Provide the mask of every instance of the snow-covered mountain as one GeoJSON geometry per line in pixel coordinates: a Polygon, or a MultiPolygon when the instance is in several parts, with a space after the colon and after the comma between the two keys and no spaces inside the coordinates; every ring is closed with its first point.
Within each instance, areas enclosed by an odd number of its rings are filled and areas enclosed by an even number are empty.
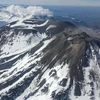
{"type": "Polygon", "coordinates": [[[68,21],[69,21],[75,24],[80,25],[86,26],[86,22],[85,24],[84,22],[77,19],[69,15],[64,16],[64,15],[59,16],[54,13],[54,12],[49,10],[49,9],[44,8],[41,6],[29,6],[13,5],[5,6],[1,5],[0,8],[0,24],[1,24],[0,26],[2,26],[6,24],[6,23],[10,23],[16,21],[22,21],[33,18],[38,18],[40,20],[45,20],[49,19],[53,20],[68,21]]]}
{"type": "Polygon", "coordinates": [[[0,19],[10,23],[0,28],[0,100],[86,100],[84,99],[91,100],[100,100],[100,32],[96,33],[96,32],[90,29],[76,26],[70,22],[56,20],[52,18],[47,20],[41,20],[40,18],[41,16],[45,17],[45,16],[49,17],[52,16],[52,12],[47,9],[40,7],[36,7],[32,6],[24,8],[25,7],[11,5],[7,7],[0,7],[1,10],[0,15],[0,19]]]}
{"type": "Polygon", "coordinates": [[[85,31],[77,27],[73,24],[69,22],[58,21],[50,20],[42,21],[35,18],[33,19],[29,19],[21,21],[16,21],[9,24],[5,26],[0,29],[0,85],[0,100],[42,100],[40,99],[47,100],[86,100],[84,99],[91,100],[99,100],[100,98],[100,45],[100,41],[99,34],[98,36],[95,32],[95,36],[89,31],[85,31]]]}

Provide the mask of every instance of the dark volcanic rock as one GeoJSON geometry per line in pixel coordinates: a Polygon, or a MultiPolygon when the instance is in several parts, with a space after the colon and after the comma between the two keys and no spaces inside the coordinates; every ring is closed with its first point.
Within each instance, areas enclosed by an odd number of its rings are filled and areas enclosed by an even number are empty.
{"type": "Polygon", "coordinates": [[[94,36],[94,35],[81,29],[77,27],[73,24],[69,22],[57,21],[50,20],[46,22],[47,21],[39,21],[36,19],[30,19],[23,21],[24,25],[25,26],[17,25],[15,24],[18,22],[14,22],[9,25],[11,26],[5,26],[0,29],[0,100],[33,100],[39,100],[43,99],[48,100],[48,98],[51,100],[80,100],[81,97],[85,97],[89,100],[95,100],[95,97],[99,98],[100,92],[100,39],[98,35],[94,36]],[[53,25],[51,29],[50,25],[53,25]],[[12,26],[15,25],[14,27],[12,26]]]}

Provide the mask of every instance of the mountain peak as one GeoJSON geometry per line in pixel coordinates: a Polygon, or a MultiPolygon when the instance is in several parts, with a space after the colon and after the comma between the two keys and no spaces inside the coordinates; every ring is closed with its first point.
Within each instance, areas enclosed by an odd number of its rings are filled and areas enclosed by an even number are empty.
{"type": "Polygon", "coordinates": [[[0,99],[3,100],[38,100],[36,99],[41,100],[42,97],[43,99],[44,100],[81,100],[86,98],[89,100],[99,100],[100,96],[100,76],[99,78],[100,72],[99,73],[100,67],[100,56],[99,58],[100,52],[100,43],[99,38],[94,37],[94,35],[89,31],[84,31],[80,28],[69,22],[50,20],[43,21],[35,19],[27,19],[29,20],[17,21],[9,24],[5,26],[0,29],[0,49],[1,47],[0,54],[0,99]]]}

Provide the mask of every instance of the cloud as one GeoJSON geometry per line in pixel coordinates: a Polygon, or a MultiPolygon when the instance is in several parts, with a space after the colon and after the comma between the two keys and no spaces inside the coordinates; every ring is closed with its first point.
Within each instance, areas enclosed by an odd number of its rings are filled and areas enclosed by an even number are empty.
{"type": "Polygon", "coordinates": [[[11,20],[9,21],[13,20],[11,21],[19,20],[25,18],[23,19],[27,18],[25,19],[30,18],[35,16],[39,17],[40,16],[47,16],[48,17],[53,16],[52,12],[50,10],[46,9],[42,8],[44,7],[38,6],[29,6],[25,8],[21,6],[15,5],[11,5],[6,8],[1,9],[0,12],[1,10],[0,15],[0,20],[8,21],[11,20]]]}

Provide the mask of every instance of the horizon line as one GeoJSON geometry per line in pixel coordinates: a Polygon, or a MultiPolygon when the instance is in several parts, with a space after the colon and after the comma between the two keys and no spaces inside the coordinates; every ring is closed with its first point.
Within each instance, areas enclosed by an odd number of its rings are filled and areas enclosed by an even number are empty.
{"type": "Polygon", "coordinates": [[[20,5],[33,6],[62,6],[66,7],[64,6],[68,7],[67,6],[80,7],[100,7],[99,5],[53,5],[49,4],[51,5],[41,4],[42,5],[38,4],[33,5],[35,4],[10,4],[0,3],[0,5],[20,5]]]}

